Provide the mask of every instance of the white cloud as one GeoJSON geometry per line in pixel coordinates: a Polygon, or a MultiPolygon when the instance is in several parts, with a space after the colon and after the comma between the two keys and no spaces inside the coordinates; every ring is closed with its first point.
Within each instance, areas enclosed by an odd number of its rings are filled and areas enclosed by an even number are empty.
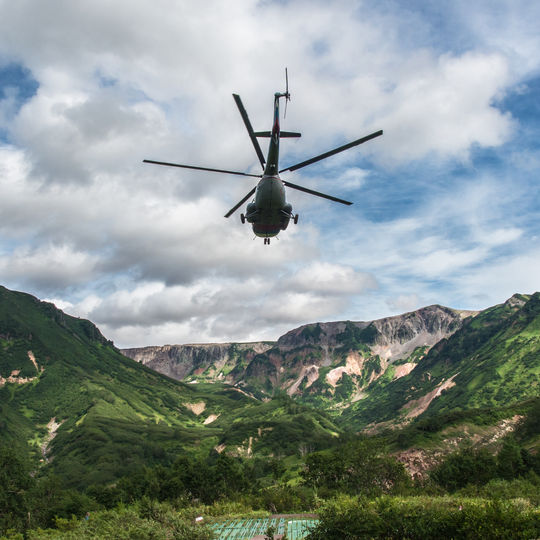
{"type": "Polygon", "coordinates": [[[310,265],[299,270],[292,276],[288,279],[280,282],[279,286],[293,291],[312,292],[316,294],[327,295],[342,295],[359,294],[368,289],[372,289],[377,287],[377,283],[373,276],[368,273],[363,272],[359,272],[350,266],[346,266],[330,263],[315,262],[310,265]]]}
{"type": "MultiPolygon", "coordinates": [[[[4,21],[0,57],[26,65],[40,85],[37,92],[16,114],[12,97],[0,101],[0,124],[12,145],[0,146],[0,273],[7,286],[24,287],[102,325],[103,331],[122,345],[215,340],[274,339],[294,325],[333,318],[372,318],[425,301],[443,303],[462,298],[457,289],[492,299],[512,288],[506,270],[514,272],[516,288],[534,285],[534,251],[526,245],[534,226],[520,213],[525,189],[481,170],[470,183],[451,176],[456,164],[472,170],[475,151],[502,147],[515,137],[518,121],[500,108],[500,99],[538,67],[539,39],[527,4],[502,3],[503,14],[462,3],[451,9],[460,36],[468,33],[467,50],[430,42],[439,24],[414,7],[404,10],[396,4],[335,1],[259,2],[255,0],[195,2],[94,1],[0,2],[0,18],[4,21]],[[270,128],[273,93],[284,89],[284,65],[288,65],[292,97],[283,129],[303,131],[300,141],[283,140],[281,162],[286,166],[382,128],[385,136],[285,177],[291,181],[359,202],[367,189],[385,189],[376,173],[382,170],[392,184],[400,184],[400,175],[413,163],[423,176],[402,187],[408,206],[389,200],[384,223],[363,218],[361,204],[345,209],[301,193],[287,193],[301,219],[268,248],[234,217],[226,221],[222,216],[254,186],[254,180],[142,165],[144,158],[221,167],[240,171],[261,170],[230,94],[239,91],[256,130],[270,128]],[[511,264],[514,256],[530,266],[518,269],[511,264]],[[489,270],[493,280],[478,277],[489,270]],[[409,189],[420,196],[407,199],[409,189]],[[440,179],[447,167],[449,179],[440,179]]],[[[534,178],[539,167],[533,151],[525,148],[499,156],[534,178]]]]}
{"type": "Polygon", "coordinates": [[[385,128],[384,158],[401,161],[421,158],[433,151],[441,157],[455,157],[466,160],[472,145],[497,146],[508,140],[514,127],[511,116],[503,113],[494,106],[494,101],[502,95],[502,91],[510,82],[507,63],[503,56],[491,54],[467,53],[458,57],[445,55],[435,58],[428,56],[406,62],[403,68],[403,73],[387,102],[387,112],[381,116],[381,123],[385,128]]]}
{"type": "Polygon", "coordinates": [[[390,299],[387,301],[388,305],[393,312],[403,313],[404,312],[409,312],[423,306],[419,299],[418,295],[413,293],[414,294],[401,294],[395,298],[390,299]]]}
{"type": "Polygon", "coordinates": [[[0,273],[4,280],[13,281],[17,280],[24,284],[38,287],[45,291],[62,289],[68,284],[72,286],[80,285],[95,277],[94,269],[97,263],[97,257],[87,253],[74,250],[71,246],[63,245],[47,245],[32,250],[22,247],[16,249],[8,255],[0,256],[0,273]]]}

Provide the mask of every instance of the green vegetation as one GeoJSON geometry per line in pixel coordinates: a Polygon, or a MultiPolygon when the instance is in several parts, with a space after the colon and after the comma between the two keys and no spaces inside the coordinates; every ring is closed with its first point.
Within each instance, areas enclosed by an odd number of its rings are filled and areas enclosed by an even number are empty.
{"type": "Polygon", "coordinates": [[[464,410],[455,410],[443,413],[436,413],[429,415],[421,415],[412,422],[399,430],[386,433],[387,437],[396,447],[401,449],[413,446],[426,447],[443,440],[444,432],[450,428],[458,426],[478,426],[483,427],[492,426],[504,419],[510,418],[516,415],[525,415],[525,420],[516,427],[519,433],[523,432],[522,438],[533,437],[536,413],[540,399],[536,398],[506,407],[496,408],[487,408],[464,410]],[[531,430],[526,426],[533,425],[531,430]]]}
{"type": "Polygon", "coordinates": [[[309,342],[317,343],[322,333],[322,329],[319,323],[313,325],[308,325],[304,327],[300,335],[304,339],[309,342]]]}
{"type": "Polygon", "coordinates": [[[497,455],[494,455],[485,448],[475,449],[469,444],[449,456],[431,471],[430,475],[433,480],[448,491],[452,492],[470,485],[482,486],[495,479],[511,480],[526,477],[538,478],[540,474],[540,456],[533,455],[524,448],[520,446],[514,438],[507,437],[497,455]]]}
{"type": "Polygon", "coordinates": [[[409,486],[410,479],[403,466],[393,458],[384,454],[384,448],[379,441],[366,439],[342,445],[333,450],[315,453],[308,455],[305,461],[305,467],[301,474],[305,484],[310,487],[318,489],[320,494],[340,493],[361,494],[374,496],[386,493],[399,491],[409,486]]]}
{"type": "Polygon", "coordinates": [[[341,401],[345,401],[351,397],[355,390],[355,386],[352,377],[346,373],[343,374],[335,388],[334,396],[341,401]]]}
{"type": "MultiPolygon", "coordinates": [[[[288,380],[295,376],[292,366],[278,371],[274,348],[257,356],[253,350],[230,347],[229,354],[250,371],[253,388],[204,383],[188,385],[166,378],[121,355],[90,322],[67,316],[50,304],[0,287],[0,373],[4,378],[14,371],[33,380],[24,384],[8,383],[0,388],[0,537],[25,538],[213,538],[211,529],[193,520],[203,514],[205,523],[222,516],[257,516],[283,512],[317,512],[322,519],[310,538],[420,538],[431,537],[534,538],[540,536],[540,401],[538,397],[539,367],[540,295],[527,296],[490,309],[467,321],[463,328],[433,349],[417,348],[407,360],[418,365],[409,375],[393,381],[390,370],[366,389],[369,397],[350,403],[359,385],[382,371],[380,358],[365,345],[376,338],[372,324],[362,328],[348,322],[338,346],[353,347],[367,359],[363,376],[343,374],[334,390],[325,381],[326,375],[336,364],[320,368],[318,380],[306,390],[304,401],[294,400],[271,384],[272,376],[288,380]],[[455,381],[424,412],[399,429],[379,429],[378,436],[361,436],[356,432],[371,422],[404,420],[403,404],[424,396],[450,377],[455,381]],[[427,476],[412,481],[394,454],[411,447],[439,453],[438,463],[427,476]],[[521,417],[514,431],[483,446],[462,444],[469,438],[521,417]],[[461,442],[454,452],[443,451],[449,437],[461,442]],[[249,396],[248,388],[264,400],[249,396]]],[[[308,365],[312,354],[322,354],[315,344],[289,351],[291,366],[308,365]]],[[[316,341],[321,325],[309,325],[303,338],[316,341]]]]}
{"type": "Polygon", "coordinates": [[[340,345],[336,350],[337,353],[347,354],[349,351],[355,350],[369,354],[372,354],[368,346],[369,345],[374,343],[379,333],[374,324],[372,323],[365,327],[361,328],[351,321],[346,321],[346,325],[344,331],[337,336],[338,341],[340,345]]]}
{"type": "Polygon", "coordinates": [[[361,497],[341,496],[329,502],[321,508],[319,524],[309,537],[312,540],[344,540],[378,538],[396,539],[455,538],[479,538],[488,539],[521,538],[525,539],[536,538],[540,532],[540,510],[531,506],[527,501],[519,500],[505,501],[447,497],[394,497],[384,496],[371,500],[361,497]]]}
{"type": "Polygon", "coordinates": [[[365,438],[342,443],[333,449],[305,455],[299,484],[286,483],[278,478],[283,475],[282,461],[253,458],[237,458],[213,452],[205,458],[181,456],[170,466],[146,467],[107,486],[89,486],[84,493],[65,487],[58,477],[40,474],[37,478],[29,475],[28,464],[12,449],[0,448],[0,533],[16,539],[16,531],[26,532],[28,538],[94,538],[99,537],[136,538],[212,538],[212,530],[195,524],[195,516],[203,515],[205,524],[211,524],[214,519],[236,516],[266,516],[270,513],[317,511],[321,521],[308,538],[422,538],[429,537],[536,538],[540,532],[540,478],[535,471],[539,465],[538,459],[530,455],[526,459],[522,447],[510,436],[496,456],[466,448],[448,457],[424,484],[413,485],[402,465],[389,455],[384,438],[365,438]]]}
{"type": "Polygon", "coordinates": [[[417,364],[425,355],[429,349],[426,345],[421,347],[416,347],[409,357],[393,362],[393,365],[399,365],[407,363],[413,363],[417,364]]]}

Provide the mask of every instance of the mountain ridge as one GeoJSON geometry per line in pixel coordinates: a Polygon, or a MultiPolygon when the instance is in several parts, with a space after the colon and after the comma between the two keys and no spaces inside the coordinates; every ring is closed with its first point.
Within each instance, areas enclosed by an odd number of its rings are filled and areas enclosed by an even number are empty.
{"type": "MultiPolygon", "coordinates": [[[[375,377],[390,364],[408,359],[422,348],[424,352],[444,338],[456,331],[467,317],[475,316],[478,312],[452,309],[437,304],[399,315],[368,321],[350,321],[320,322],[303,325],[287,332],[275,341],[240,343],[169,345],[122,349],[123,354],[173,378],[190,382],[199,381],[211,382],[224,381],[230,384],[252,387],[260,392],[260,397],[271,395],[273,389],[286,390],[290,395],[298,394],[311,387],[315,381],[335,387],[345,374],[361,377],[366,363],[376,369],[375,377]],[[261,385],[265,376],[272,382],[261,385]],[[308,377],[301,389],[303,378],[308,377]]],[[[397,375],[402,376],[414,365],[414,361],[398,370],[397,375]]],[[[356,386],[358,392],[362,387],[360,381],[356,386]]]]}
{"type": "Polygon", "coordinates": [[[152,347],[121,352],[153,368],[190,383],[221,381],[243,389],[259,399],[269,399],[278,392],[285,392],[298,401],[322,408],[359,430],[405,425],[418,417],[449,410],[457,404],[462,408],[499,406],[535,395],[540,387],[540,293],[525,295],[516,293],[506,301],[481,311],[454,310],[437,304],[399,315],[370,321],[343,321],[307,324],[289,331],[274,342],[230,343],[225,344],[152,347]],[[454,406],[448,396],[454,396],[454,406]],[[212,355],[218,349],[219,356],[212,355]]]}

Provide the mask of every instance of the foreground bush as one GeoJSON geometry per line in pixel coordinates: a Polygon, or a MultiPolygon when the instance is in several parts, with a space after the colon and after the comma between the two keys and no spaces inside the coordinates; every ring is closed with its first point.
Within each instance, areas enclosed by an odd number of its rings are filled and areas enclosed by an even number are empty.
{"type": "Polygon", "coordinates": [[[499,499],[503,500],[518,499],[527,499],[534,507],[540,507],[540,477],[534,473],[531,473],[525,478],[516,479],[509,481],[498,479],[492,480],[484,486],[469,485],[455,494],[457,496],[470,498],[477,497],[487,499],[499,499]]]}
{"type": "Polygon", "coordinates": [[[308,538],[312,540],[333,539],[337,540],[378,538],[413,539],[438,538],[468,538],[499,539],[522,538],[527,539],[540,537],[540,510],[524,500],[505,501],[478,499],[411,497],[407,498],[383,496],[373,500],[356,497],[340,497],[329,502],[319,512],[320,522],[308,538]]]}
{"type": "Polygon", "coordinates": [[[117,540],[130,540],[135,538],[139,540],[209,540],[213,538],[212,532],[206,527],[184,519],[166,507],[155,504],[143,506],[137,511],[137,507],[121,508],[96,512],[91,514],[88,520],[75,518],[69,520],[60,518],[56,520],[57,529],[37,530],[29,531],[27,538],[31,540],[43,540],[47,539],[64,540],[78,540],[102,538],[113,538],[117,540]]]}

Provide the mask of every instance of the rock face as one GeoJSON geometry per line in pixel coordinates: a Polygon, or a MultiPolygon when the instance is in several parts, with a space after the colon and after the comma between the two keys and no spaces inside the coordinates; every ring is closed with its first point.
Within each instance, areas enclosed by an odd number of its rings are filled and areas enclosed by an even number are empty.
{"type": "Polygon", "coordinates": [[[266,352],[273,345],[263,342],[249,343],[198,344],[151,346],[141,348],[123,349],[121,353],[161,373],[178,380],[196,380],[215,381],[227,379],[230,383],[233,379],[229,375],[231,371],[238,367],[237,360],[239,355],[244,355],[248,358],[252,358],[257,354],[266,352]]]}
{"type": "Polygon", "coordinates": [[[448,337],[461,327],[464,319],[477,313],[458,311],[436,305],[398,316],[365,322],[344,321],[304,325],[287,333],[274,342],[238,343],[158,346],[121,350],[125,355],[173,378],[188,382],[210,382],[221,381],[243,387],[262,397],[271,395],[277,390],[285,390],[288,394],[312,399],[324,397],[336,402],[359,399],[364,389],[375,380],[383,376],[397,378],[410,372],[427,351],[441,340],[448,337]],[[391,375],[388,370],[389,366],[394,366],[391,375]]]}
{"type": "Polygon", "coordinates": [[[330,348],[341,347],[346,339],[351,337],[370,346],[375,353],[388,360],[397,360],[407,357],[418,347],[426,346],[430,347],[439,341],[455,332],[461,325],[463,318],[477,314],[475,312],[454,310],[436,305],[401,315],[368,322],[337,322],[312,324],[303,326],[291,331],[279,338],[277,344],[283,350],[312,345],[330,348]]]}

